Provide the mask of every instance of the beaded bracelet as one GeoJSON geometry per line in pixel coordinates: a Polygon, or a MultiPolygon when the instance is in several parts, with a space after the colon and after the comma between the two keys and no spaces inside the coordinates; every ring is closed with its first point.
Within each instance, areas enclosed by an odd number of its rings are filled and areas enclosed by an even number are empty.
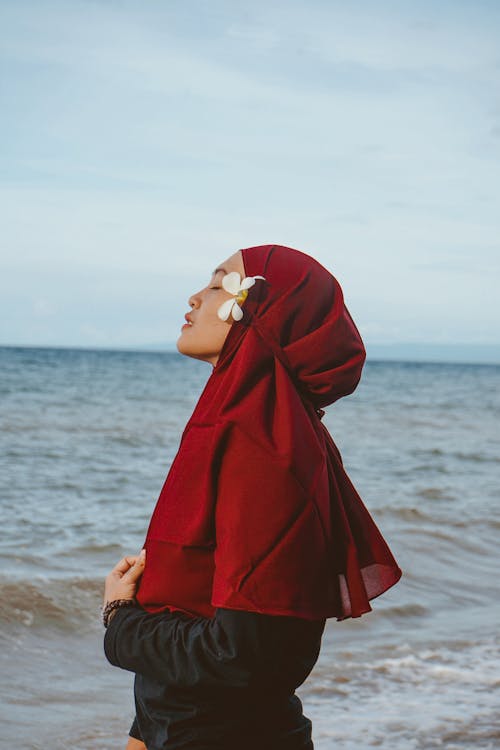
{"type": "Polygon", "coordinates": [[[118,599],[106,603],[102,610],[102,621],[105,628],[107,628],[109,623],[109,619],[112,612],[121,607],[130,606],[136,606],[136,602],[135,599],[118,599]]]}

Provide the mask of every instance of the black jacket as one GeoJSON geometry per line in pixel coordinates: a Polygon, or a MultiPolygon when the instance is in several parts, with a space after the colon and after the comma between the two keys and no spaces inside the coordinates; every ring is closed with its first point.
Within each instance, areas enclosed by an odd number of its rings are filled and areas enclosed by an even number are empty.
{"type": "Polygon", "coordinates": [[[318,658],[325,621],[308,621],[303,619],[218,608],[213,619],[200,617],[192,618],[179,612],[148,613],[140,608],[126,607],[116,611],[106,631],[104,642],[105,655],[111,664],[136,673],[134,688],[136,716],[130,731],[131,736],[142,739],[148,750],[168,750],[172,748],[188,748],[192,750],[210,750],[230,748],[241,750],[303,750],[312,748],[310,720],[303,715],[301,701],[293,692],[306,679],[318,658]]]}

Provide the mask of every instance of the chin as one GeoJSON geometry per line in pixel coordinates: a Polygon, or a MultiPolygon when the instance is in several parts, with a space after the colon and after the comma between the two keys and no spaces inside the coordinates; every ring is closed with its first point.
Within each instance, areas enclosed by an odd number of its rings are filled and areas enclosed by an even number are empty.
{"type": "Polygon", "coordinates": [[[197,351],[192,346],[190,347],[188,342],[185,341],[182,333],[177,340],[176,345],[177,351],[183,355],[195,358],[200,358],[197,351]]]}
{"type": "Polygon", "coordinates": [[[212,364],[212,366],[216,366],[213,360],[213,355],[203,352],[191,347],[182,341],[183,336],[181,335],[178,339],[176,343],[176,347],[179,353],[186,356],[202,361],[212,364]]]}
{"type": "Polygon", "coordinates": [[[182,342],[183,337],[182,333],[178,338],[176,342],[176,347],[179,353],[184,354],[189,354],[188,350],[187,352],[183,340],[182,342]]]}

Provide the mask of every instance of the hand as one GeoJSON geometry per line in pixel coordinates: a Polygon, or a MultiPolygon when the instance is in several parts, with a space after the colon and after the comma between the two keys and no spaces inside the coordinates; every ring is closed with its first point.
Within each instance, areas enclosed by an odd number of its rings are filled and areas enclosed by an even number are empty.
{"type": "Polygon", "coordinates": [[[129,736],[128,741],[125,750],[147,750],[145,745],[143,742],[129,736]]]}
{"type": "Polygon", "coordinates": [[[109,602],[119,599],[134,599],[138,581],[144,570],[145,564],[145,550],[142,550],[139,556],[128,556],[123,558],[113,569],[106,578],[105,582],[104,597],[104,605],[109,602]]]}

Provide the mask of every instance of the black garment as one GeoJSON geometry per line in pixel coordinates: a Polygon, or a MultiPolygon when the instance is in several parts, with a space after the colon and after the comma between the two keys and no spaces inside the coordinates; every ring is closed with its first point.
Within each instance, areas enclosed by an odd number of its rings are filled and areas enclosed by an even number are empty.
{"type": "Polygon", "coordinates": [[[111,664],[136,673],[134,688],[136,717],[129,733],[145,743],[148,750],[168,750],[173,747],[194,750],[221,750],[228,748],[243,750],[307,750],[313,747],[311,737],[312,722],[302,714],[302,702],[293,691],[306,680],[318,657],[326,620],[308,621],[301,618],[269,615],[218,608],[213,619],[200,617],[192,618],[179,612],[150,614],[139,608],[120,608],[114,615],[106,631],[103,650],[111,664]]]}

